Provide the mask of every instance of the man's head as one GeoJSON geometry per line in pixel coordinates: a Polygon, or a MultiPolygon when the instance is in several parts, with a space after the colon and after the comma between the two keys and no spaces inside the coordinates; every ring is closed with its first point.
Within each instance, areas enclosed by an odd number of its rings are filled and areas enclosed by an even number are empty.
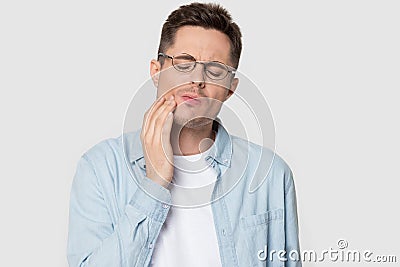
{"type": "Polygon", "coordinates": [[[171,13],[164,24],[162,30],[158,53],[164,52],[174,44],[177,31],[184,26],[197,26],[206,29],[213,29],[225,34],[230,39],[230,62],[233,68],[237,68],[239,63],[240,56],[242,48],[241,36],[241,32],[237,24],[232,19],[228,11],[218,4],[210,3],[209,4],[203,3],[193,3],[189,5],[183,5],[171,13]]]}
{"type": "Polygon", "coordinates": [[[180,7],[169,15],[163,26],[159,48],[159,56],[157,60],[152,60],[150,70],[154,81],[158,88],[157,95],[174,95],[177,106],[174,116],[174,122],[191,127],[201,126],[208,122],[218,114],[223,102],[229,98],[237,87],[238,79],[233,76],[238,65],[242,47],[240,29],[232,20],[230,14],[223,8],[216,4],[191,3],[180,7]],[[191,58],[201,64],[194,63],[194,69],[189,72],[179,71],[178,65],[182,57],[191,58]],[[213,80],[215,62],[223,69],[226,76],[221,80],[213,80]],[[198,102],[189,100],[192,98],[197,98],[198,102]]]}

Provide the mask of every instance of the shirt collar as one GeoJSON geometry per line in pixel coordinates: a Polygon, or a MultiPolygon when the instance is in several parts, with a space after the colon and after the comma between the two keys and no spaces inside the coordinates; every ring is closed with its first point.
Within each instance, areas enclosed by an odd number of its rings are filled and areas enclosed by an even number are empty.
{"type": "MultiPolygon", "coordinates": [[[[214,122],[213,128],[218,128],[215,141],[212,147],[211,146],[212,151],[209,155],[220,164],[225,166],[230,167],[232,155],[232,142],[231,137],[226,130],[222,125],[221,121],[218,117],[214,122]]],[[[124,144],[130,163],[133,163],[140,159],[144,158],[140,136],[141,128],[137,132],[124,133],[124,144]]]]}

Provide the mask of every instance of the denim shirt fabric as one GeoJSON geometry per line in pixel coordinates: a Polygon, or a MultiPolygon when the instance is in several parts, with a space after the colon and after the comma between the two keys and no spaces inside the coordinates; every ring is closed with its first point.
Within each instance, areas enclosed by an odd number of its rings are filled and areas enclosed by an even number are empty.
{"type": "MultiPolygon", "coordinates": [[[[139,135],[139,131],[104,140],[87,151],[79,160],[73,181],[70,198],[69,232],[67,250],[68,265],[75,267],[82,266],[110,267],[116,266],[149,266],[155,243],[172,204],[170,191],[145,176],[145,162],[139,135]]],[[[209,160],[219,175],[213,189],[214,200],[211,204],[222,266],[280,266],[301,267],[301,261],[296,261],[288,255],[295,251],[299,256],[298,226],[295,189],[292,172],[286,163],[275,153],[238,137],[229,135],[220,124],[213,148],[215,152],[209,160]],[[259,164],[264,164],[263,158],[256,157],[261,150],[267,159],[265,164],[268,169],[267,175],[261,174],[256,170],[259,164]],[[250,184],[253,178],[259,185],[253,193],[249,192],[250,184]],[[279,251],[286,251],[283,257],[287,260],[278,260],[279,251]],[[235,176],[241,179],[230,179],[235,176]]]]}

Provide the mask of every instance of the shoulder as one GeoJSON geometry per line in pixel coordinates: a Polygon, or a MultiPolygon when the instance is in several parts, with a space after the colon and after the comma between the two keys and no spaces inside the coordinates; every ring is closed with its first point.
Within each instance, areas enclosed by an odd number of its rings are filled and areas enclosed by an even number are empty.
{"type": "Polygon", "coordinates": [[[110,138],[105,139],[99,142],[87,150],[83,155],[86,158],[95,161],[99,159],[103,159],[108,157],[112,157],[122,149],[122,134],[121,136],[110,138]]]}
{"type": "Polygon", "coordinates": [[[275,150],[252,142],[237,136],[230,136],[232,141],[233,151],[233,156],[236,153],[241,155],[241,157],[246,156],[249,168],[254,169],[255,175],[259,174],[262,176],[266,175],[269,180],[276,179],[282,180],[285,184],[287,186],[292,183],[293,176],[291,168],[288,164],[281,156],[277,154],[275,150]]]}
{"type": "Polygon", "coordinates": [[[264,157],[274,158],[273,159],[275,169],[276,168],[282,169],[287,171],[291,169],[290,168],[287,162],[279,155],[275,152],[275,150],[268,147],[263,146],[247,140],[237,136],[232,135],[229,137],[231,137],[233,148],[237,151],[239,150],[240,152],[245,151],[248,153],[250,158],[252,159],[257,156],[259,157],[261,153],[264,157]]]}
{"type": "Polygon", "coordinates": [[[119,165],[120,165],[124,162],[122,139],[122,134],[121,136],[110,138],[104,139],[87,150],[82,156],[92,167],[97,174],[102,172],[111,171],[116,171],[119,165]]]}

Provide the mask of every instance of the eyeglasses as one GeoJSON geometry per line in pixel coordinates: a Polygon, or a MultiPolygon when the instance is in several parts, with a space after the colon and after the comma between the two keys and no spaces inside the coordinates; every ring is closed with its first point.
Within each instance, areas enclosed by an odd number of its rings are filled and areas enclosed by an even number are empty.
{"type": "Polygon", "coordinates": [[[180,72],[184,72],[186,73],[190,72],[194,70],[197,64],[202,64],[204,67],[204,71],[208,78],[215,80],[221,80],[227,77],[229,73],[233,76],[236,72],[236,69],[226,65],[224,63],[217,61],[201,62],[197,61],[194,57],[189,54],[183,53],[179,55],[175,56],[170,56],[163,53],[159,53],[158,56],[160,56],[171,59],[173,67],[180,72]]]}

